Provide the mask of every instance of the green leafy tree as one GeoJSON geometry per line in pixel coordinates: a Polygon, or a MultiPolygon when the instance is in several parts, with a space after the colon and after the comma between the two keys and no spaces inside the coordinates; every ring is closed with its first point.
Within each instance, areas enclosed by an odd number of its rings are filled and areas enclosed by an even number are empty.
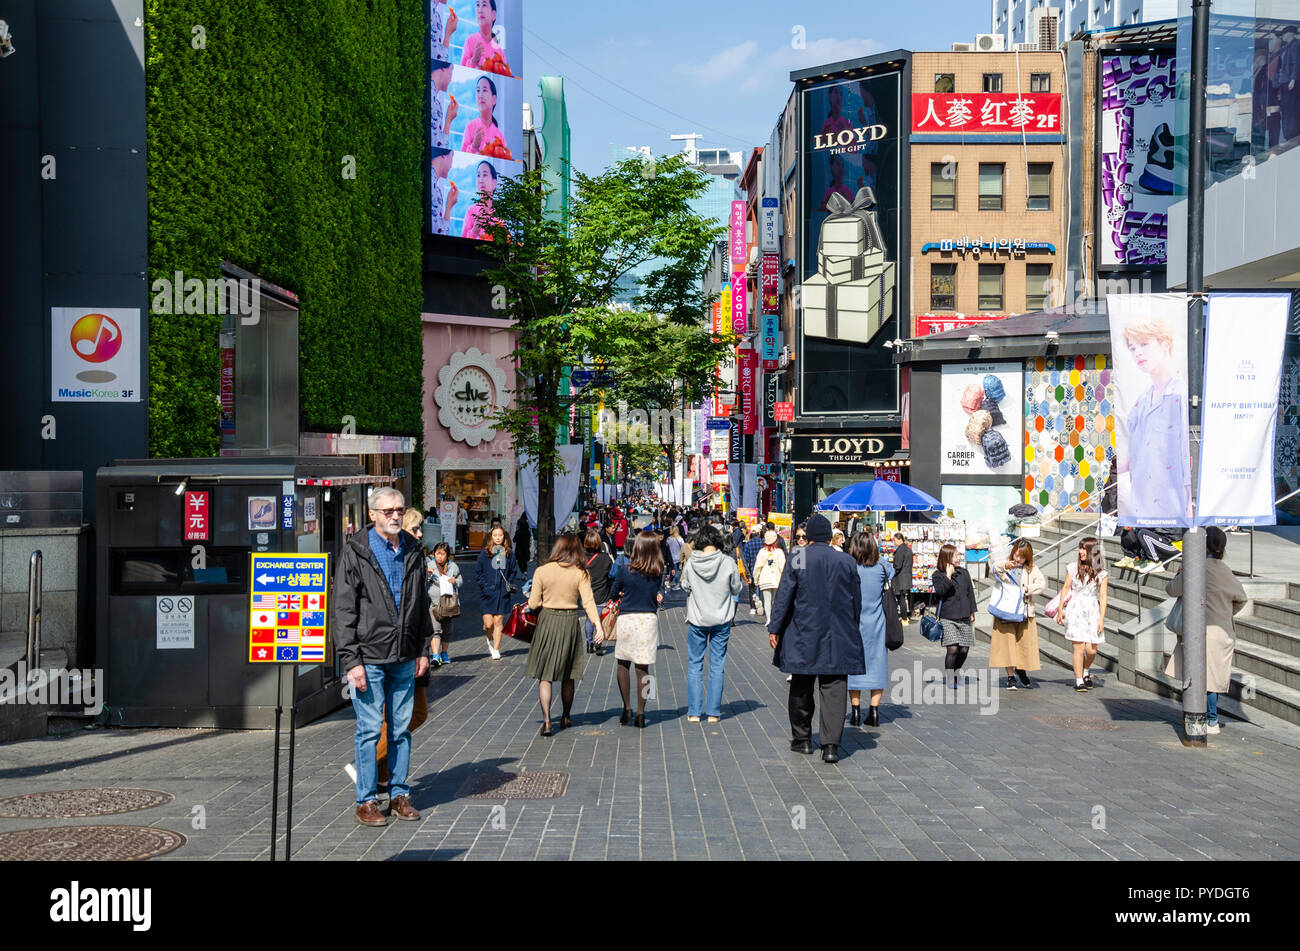
{"type": "Polygon", "coordinates": [[[553,536],[554,475],[561,466],[555,437],[574,399],[557,395],[561,374],[565,366],[598,366],[612,372],[613,383],[602,391],[607,403],[623,399],[630,405],[671,407],[699,401],[712,392],[715,366],[726,356],[729,339],[714,341],[703,316],[712,299],[704,295],[701,282],[711,246],[724,230],[695,213],[688,203],[707,189],[708,177],[678,155],[651,166],[627,159],[594,177],[574,172],[575,188],[568,229],[543,213],[544,187],[540,170],[500,181],[491,200],[488,253],[499,263],[484,274],[516,323],[517,345],[514,355],[525,384],[514,390],[514,406],[498,410],[494,421],[499,431],[510,433],[517,453],[536,463],[539,479],[538,544],[545,552],[553,536]],[[613,305],[620,280],[644,264],[653,266],[630,310],[613,305]]]}

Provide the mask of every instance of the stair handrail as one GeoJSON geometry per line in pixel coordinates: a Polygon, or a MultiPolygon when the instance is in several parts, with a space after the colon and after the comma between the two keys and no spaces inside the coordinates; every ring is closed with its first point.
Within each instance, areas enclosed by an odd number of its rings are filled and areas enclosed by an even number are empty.
{"type": "MultiPolygon", "coordinates": [[[[1249,568],[1249,578],[1255,578],[1254,565],[1254,543],[1255,527],[1250,525],[1249,532],[1249,549],[1250,553],[1249,568]]],[[[1289,493],[1274,500],[1273,504],[1274,510],[1280,504],[1300,494],[1300,487],[1289,493]]]]}
{"type": "Polygon", "coordinates": [[[27,633],[26,652],[25,657],[27,669],[27,678],[31,679],[40,666],[43,574],[43,553],[39,549],[32,552],[29,562],[27,633]]]}

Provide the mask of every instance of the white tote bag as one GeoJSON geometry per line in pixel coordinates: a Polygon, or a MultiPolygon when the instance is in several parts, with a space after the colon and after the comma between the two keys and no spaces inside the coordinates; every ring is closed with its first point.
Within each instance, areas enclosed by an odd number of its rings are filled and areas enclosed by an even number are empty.
{"type": "Polygon", "coordinates": [[[1007,572],[1007,580],[999,582],[999,586],[990,599],[989,611],[994,617],[1011,622],[1023,622],[1027,616],[1024,592],[1020,582],[1020,572],[1012,570],[1007,572]]]}

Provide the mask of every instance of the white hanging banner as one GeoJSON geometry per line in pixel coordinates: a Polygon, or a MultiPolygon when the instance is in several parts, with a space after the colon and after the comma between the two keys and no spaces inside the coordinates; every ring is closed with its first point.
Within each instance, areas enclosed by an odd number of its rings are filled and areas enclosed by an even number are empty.
{"type": "Polygon", "coordinates": [[[1118,481],[1118,516],[1121,525],[1139,527],[1188,527],[1191,523],[1191,476],[1187,382],[1187,302],[1183,294],[1107,295],[1113,367],[1111,381],[1115,396],[1114,416],[1118,481]]]}
{"type": "Polygon", "coordinates": [[[1289,294],[1211,294],[1206,319],[1204,403],[1202,413],[1202,439],[1198,486],[1197,524],[1203,525],[1275,525],[1273,466],[1275,431],[1289,303],[1289,294]]]}
{"type": "MultiPolygon", "coordinates": [[[[583,447],[581,443],[562,444],[557,450],[566,471],[562,472],[557,468],[555,473],[553,497],[556,530],[562,527],[573,513],[577,500],[583,447]]],[[[536,530],[537,522],[539,486],[536,465],[533,461],[525,462],[521,457],[519,461],[521,485],[526,513],[531,527],[536,530]]]]}

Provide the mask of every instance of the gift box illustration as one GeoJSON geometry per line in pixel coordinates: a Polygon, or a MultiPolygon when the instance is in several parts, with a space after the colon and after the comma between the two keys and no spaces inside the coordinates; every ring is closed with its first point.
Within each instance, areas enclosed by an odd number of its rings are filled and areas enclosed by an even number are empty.
{"type": "Polygon", "coordinates": [[[894,315],[895,263],[887,260],[884,239],[876,218],[874,193],[870,187],[860,189],[852,202],[837,193],[831,195],[827,203],[830,214],[821,224],[817,254],[818,270],[802,284],[805,335],[849,342],[868,343],[894,315]]]}

